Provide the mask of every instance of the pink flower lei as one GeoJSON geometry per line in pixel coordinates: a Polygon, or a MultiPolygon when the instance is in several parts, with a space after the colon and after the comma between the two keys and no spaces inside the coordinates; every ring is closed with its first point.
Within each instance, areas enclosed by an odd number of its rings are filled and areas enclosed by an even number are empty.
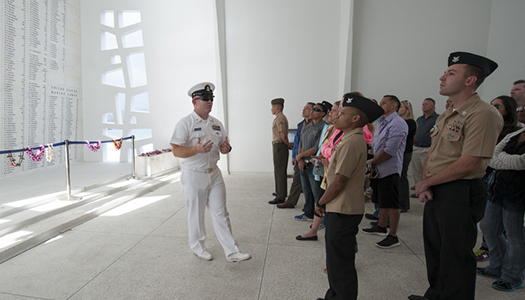
{"type": "Polygon", "coordinates": [[[87,147],[93,152],[97,152],[99,150],[101,146],[101,142],[99,140],[98,143],[91,145],[90,142],[86,140],[87,147]]]}
{"type": "Polygon", "coordinates": [[[26,152],[31,159],[35,162],[39,162],[43,159],[45,152],[45,148],[42,144],[40,148],[40,149],[37,150],[36,153],[37,154],[33,153],[33,149],[30,147],[27,148],[26,152]]]}
{"type": "Polygon", "coordinates": [[[168,152],[172,152],[172,149],[168,149],[170,148],[166,149],[162,149],[162,151],[158,150],[150,151],[152,152],[143,153],[138,156],[142,157],[148,157],[157,155],[168,152]]]}

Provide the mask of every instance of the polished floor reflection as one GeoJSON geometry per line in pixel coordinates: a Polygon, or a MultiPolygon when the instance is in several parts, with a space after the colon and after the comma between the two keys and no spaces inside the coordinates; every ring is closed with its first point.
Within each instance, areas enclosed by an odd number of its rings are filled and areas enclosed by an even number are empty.
{"type": "MultiPolygon", "coordinates": [[[[242,251],[252,254],[252,260],[239,263],[228,263],[214,234],[209,215],[206,220],[208,234],[207,245],[214,259],[208,262],[200,260],[192,254],[187,244],[187,217],[181,185],[176,179],[146,195],[137,198],[0,264],[0,299],[243,299],[316,299],[323,296],[328,286],[324,269],[324,230],[319,231],[319,241],[296,241],[295,236],[306,232],[310,223],[295,221],[293,216],[301,213],[301,209],[278,209],[266,201],[272,200],[273,174],[242,174],[226,175],[228,203],[234,235],[242,251]]],[[[401,247],[384,250],[373,245],[382,237],[358,234],[359,250],[356,261],[359,279],[359,299],[404,299],[411,294],[422,294],[427,286],[421,224],[422,205],[412,198],[412,210],[402,214],[398,234],[401,241],[401,247]]],[[[25,180],[0,179],[3,197],[2,205],[38,196],[39,193],[59,193],[64,190],[63,178],[57,172],[57,176],[40,176],[40,190],[32,190],[25,180]]],[[[112,166],[113,174],[107,170],[98,178],[90,173],[105,167],[94,164],[78,164],[73,182],[76,188],[123,175],[127,172],[127,166],[112,166]]],[[[520,290],[510,293],[499,292],[491,288],[492,279],[478,277],[476,299],[524,299],[525,291],[520,290]]],[[[367,202],[367,211],[372,213],[372,204],[367,202]]],[[[36,175],[31,174],[17,177],[28,179],[36,175]]],[[[368,227],[367,219],[360,225],[368,227]]]]}

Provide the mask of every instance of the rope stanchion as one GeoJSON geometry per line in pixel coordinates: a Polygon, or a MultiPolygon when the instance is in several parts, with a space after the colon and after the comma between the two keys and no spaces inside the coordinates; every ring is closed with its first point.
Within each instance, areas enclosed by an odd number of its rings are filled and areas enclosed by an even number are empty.
{"type": "MultiPolygon", "coordinates": [[[[24,152],[28,149],[26,148],[21,148],[23,149],[6,150],[2,150],[0,151],[0,155],[5,154],[21,152],[24,152]]],[[[65,142],[58,142],[60,143],[49,144],[45,144],[44,147],[47,148],[51,146],[53,147],[57,146],[61,146],[65,145],[65,142]]],[[[37,148],[41,146],[35,146],[33,147],[28,147],[31,148],[37,148]]]]}
{"type": "MultiPolygon", "coordinates": [[[[91,141],[85,140],[87,141],[69,141],[70,146],[71,145],[78,144],[86,144],[88,141],[91,145],[91,143],[96,143],[100,142],[102,144],[109,143],[113,143],[114,141],[115,140],[95,141],[91,141]]],[[[128,140],[132,139],[133,136],[128,136],[130,137],[123,137],[122,140],[128,140]]]]}
{"type": "Polygon", "coordinates": [[[131,136],[132,154],[132,174],[131,178],[136,179],[136,168],[135,149],[135,136],[133,135],[131,136]]]}
{"type": "MultiPolygon", "coordinates": [[[[20,148],[22,149],[4,150],[0,150],[0,155],[5,154],[13,153],[24,152],[28,149],[26,148],[20,148]]],[[[57,142],[59,143],[47,144],[42,145],[47,148],[51,146],[53,147],[64,146],[66,142],[57,142]]],[[[69,141],[70,146],[71,145],[78,144],[86,144],[86,141],[69,141]]],[[[113,140],[103,140],[105,141],[101,141],[100,140],[101,144],[109,143],[113,143],[115,141],[113,140]]],[[[131,140],[133,136],[128,136],[130,137],[126,137],[120,138],[124,141],[127,140],[131,140]]],[[[29,148],[37,148],[41,146],[41,145],[36,145],[38,146],[28,147],[29,148]]],[[[90,143],[98,143],[99,141],[87,141],[90,143]]]]}
{"type": "Polygon", "coordinates": [[[66,183],[67,195],[67,199],[70,200],[72,199],[71,186],[70,170],[69,155],[69,142],[67,139],[65,142],[65,156],[66,176],[66,183]]]}
{"type": "MultiPolygon", "coordinates": [[[[113,143],[117,151],[120,150],[122,145],[122,141],[127,140],[131,140],[131,144],[133,153],[132,170],[131,178],[135,179],[135,142],[134,144],[135,139],[134,135],[127,137],[121,137],[118,141],[114,140],[94,141],[70,141],[66,140],[62,142],[31,147],[11,150],[1,150],[0,155],[7,154],[11,161],[11,166],[20,166],[23,160],[24,152],[27,152],[30,157],[37,163],[43,159],[43,150],[54,151],[54,147],[65,146],[66,181],[67,195],[68,200],[72,200],[71,189],[70,167],[69,158],[69,145],[87,144],[88,147],[94,152],[100,149],[100,145],[106,143],[113,143]],[[13,153],[19,153],[20,158],[18,162],[13,162],[13,153]],[[32,149],[41,148],[37,154],[33,154],[32,149]]],[[[54,156],[54,152],[48,154],[46,158],[49,162],[54,156]]],[[[77,198],[79,201],[81,198],[77,198]]]]}

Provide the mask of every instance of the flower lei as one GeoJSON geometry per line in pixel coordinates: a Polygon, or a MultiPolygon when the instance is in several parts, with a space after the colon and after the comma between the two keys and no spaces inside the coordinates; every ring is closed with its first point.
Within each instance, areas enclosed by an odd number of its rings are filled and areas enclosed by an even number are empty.
{"type": "Polygon", "coordinates": [[[54,154],[54,148],[52,144],[48,144],[46,150],[46,160],[49,162],[51,162],[53,159],[55,155],[54,154]]]}
{"type": "Polygon", "coordinates": [[[36,153],[37,154],[33,153],[33,149],[30,147],[29,146],[26,150],[26,152],[31,159],[35,162],[39,162],[43,159],[45,152],[45,148],[42,144],[40,148],[40,149],[37,150],[36,153]]]}
{"type": "Polygon", "coordinates": [[[24,158],[24,152],[22,151],[20,152],[19,157],[18,164],[16,161],[13,157],[13,155],[11,151],[10,151],[7,156],[10,161],[10,166],[15,167],[20,167],[24,158]]]}
{"type": "Polygon", "coordinates": [[[113,140],[113,145],[115,146],[116,150],[120,150],[120,149],[122,145],[123,139],[122,137],[118,143],[117,144],[116,140],[113,140]]]}
{"type": "Polygon", "coordinates": [[[162,151],[158,150],[150,151],[152,152],[143,153],[138,156],[142,157],[148,157],[152,156],[157,155],[168,152],[172,152],[172,149],[162,149],[162,151]]]}
{"type": "Polygon", "coordinates": [[[86,140],[87,147],[93,152],[97,152],[99,150],[101,146],[101,142],[99,140],[98,143],[91,145],[90,142],[86,140]]]}

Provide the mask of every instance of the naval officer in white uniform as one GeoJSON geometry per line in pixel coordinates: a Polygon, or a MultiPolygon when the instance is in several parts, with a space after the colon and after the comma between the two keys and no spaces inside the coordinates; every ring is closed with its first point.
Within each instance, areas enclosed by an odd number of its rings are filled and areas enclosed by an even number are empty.
{"type": "Polygon", "coordinates": [[[194,254],[201,259],[208,261],[214,259],[207,250],[204,243],[206,239],[204,216],[206,205],[208,207],[214,229],[218,239],[223,248],[228,262],[235,262],[247,260],[251,258],[250,254],[240,252],[232,235],[229,214],[226,207],[226,191],[221,171],[217,166],[217,162],[220,158],[220,153],[225,154],[229,153],[232,148],[227,138],[223,124],[215,118],[209,115],[212,109],[214,84],[208,82],[204,82],[196,85],[189,90],[188,94],[192,99],[194,110],[191,114],[181,119],[177,124],[170,142],[174,156],[181,158],[182,168],[181,182],[184,190],[188,215],[189,245],[194,254]]]}

